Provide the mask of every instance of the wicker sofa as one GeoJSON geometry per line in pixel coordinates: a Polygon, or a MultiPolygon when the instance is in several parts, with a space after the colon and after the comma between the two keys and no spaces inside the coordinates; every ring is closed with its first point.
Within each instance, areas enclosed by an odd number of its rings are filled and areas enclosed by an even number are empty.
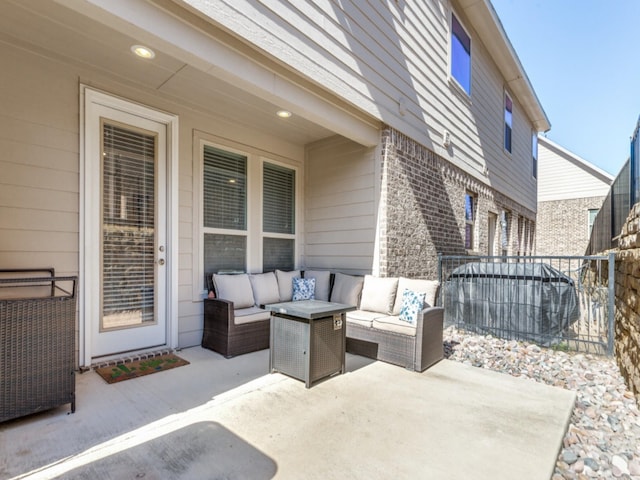
{"type": "MultiPolygon", "coordinates": [[[[347,313],[347,351],[404,367],[420,373],[444,357],[443,342],[443,308],[435,306],[438,286],[437,281],[396,277],[383,278],[366,275],[363,280],[362,290],[357,310],[347,313]],[[408,299],[414,298],[417,293],[420,299],[420,307],[414,311],[413,318],[405,309],[408,299]]],[[[336,277],[336,285],[340,281],[336,277]]]]}
{"type": "MultiPolygon", "coordinates": [[[[304,275],[300,270],[288,271],[277,271],[258,274],[216,274],[208,275],[209,290],[215,298],[204,299],[204,318],[202,346],[220,353],[228,358],[242,354],[269,348],[270,330],[270,313],[262,307],[267,304],[293,300],[293,279],[304,275]]],[[[305,278],[317,278],[316,299],[329,300],[330,275],[328,271],[304,271],[305,278]]]]}
{"type": "Polygon", "coordinates": [[[397,365],[420,372],[443,358],[443,308],[434,306],[439,282],[434,281],[396,277],[353,276],[325,271],[277,271],[262,274],[211,275],[211,288],[217,297],[204,300],[204,326],[202,346],[218,352],[228,358],[245,353],[269,348],[270,313],[262,308],[266,304],[292,300],[293,293],[292,281],[295,277],[316,278],[315,299],[358,306],[357,310],[347,313],[346,318],[347,351],[397,365]],[[408,321],[404,306],[407,293],[420,295],[420,307],[408,321]]]}

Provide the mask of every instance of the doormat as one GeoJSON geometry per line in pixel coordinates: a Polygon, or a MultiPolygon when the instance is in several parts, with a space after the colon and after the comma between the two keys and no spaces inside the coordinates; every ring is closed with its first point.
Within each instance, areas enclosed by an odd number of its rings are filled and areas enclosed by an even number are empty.
{"type": "Polygon", "coordinates": [[[106,382],[110,384],[174,368],[190,364],[189,362],[173,354],[167,354],[156,357],[138,360],[124,364],[112,365],[94,369],[106,382]]]}

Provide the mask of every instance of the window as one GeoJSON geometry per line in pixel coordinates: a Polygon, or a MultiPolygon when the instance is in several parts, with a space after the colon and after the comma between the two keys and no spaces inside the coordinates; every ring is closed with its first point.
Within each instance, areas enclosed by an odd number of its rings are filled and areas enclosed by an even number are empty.
{"type": "Polygon", "coordinates": [[[596,217],[599,212],[599,209],[589,209],[588,212],[588,229],[587,236],[590,237],[596,217]]]}
{"type": "Polygon", "coordinates": [[[512,151],[512,128],[513,114],[512,116],[513,109],[512,100],[510,96],[505,92],[504,109],[504,147],[510,154],[512,151]]]}
{"type": "Polygon", "coordinates": [[[197,188],[197,201],[201,207],[201,220],[194,223],[194,236],[200,236],[199,255],[194,255],[194,281],[200,283],[205,276],[217,272],[265,272],[277,269],[294,270],[296,262],[297,239],[296,234],[297,170],[287,165],[285,161],[268,159],[253,151],[235,150],[200,139],[201,189],[197,188]]]}
{"type": "Polygon", "coordinates": [[[509,249],[509,229],[510,231],[509,218],[510,214],[506,211],[502,211],[500,220],[501,234],[501,242],[502,256],[508,255],[509,249]]]}
{"type": "Polygon", "coordinates": [[[473,250],[474,246],[474,232],[475,228],[476,206],[476,197],[470,193],[466,193],[465,198],[465,249],[469,250],[473,250]]]}
{"type": "Polygon", "coordinates": [[[265,162],[263,169],[263,272],[272,271],[276,269],[293,270],[295,262],[295,170],[265,162]]]}
{"type": "Polygon", "coordinates": [[[471,39],[455,15],[452,12],[451,19],[451,75],[469,96],[470,95],[471,77],[471,39]]]}
{"type": "Polygon", "coordinates": [[[228,152],[205,144],[203,156],[203,216],[204,238],[204,260],[205,272],[236,271],[246,271],[247,251],[247,156],[228,152]]]}
{"type": "Polygon", "coordinates": [[[532,172],[533,178],[537,179],[538,159],[538,137],[537,132],[533,132],[532,135],[532,172]]]}

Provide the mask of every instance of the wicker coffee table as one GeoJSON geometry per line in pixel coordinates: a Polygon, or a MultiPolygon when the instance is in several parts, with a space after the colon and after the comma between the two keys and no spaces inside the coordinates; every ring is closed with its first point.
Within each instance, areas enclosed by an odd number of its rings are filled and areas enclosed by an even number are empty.
{"type": "Polygon", "coordinates": [[[266,305],[265,308],[271,311],[270,334],[270,371],[282,373],[303,381],[307,389],[319,381],[337,373],[344,373],[345,367],[346,325],[345,312],[355,310],[355,306],[316,300],[304,300],[266,305]]]}

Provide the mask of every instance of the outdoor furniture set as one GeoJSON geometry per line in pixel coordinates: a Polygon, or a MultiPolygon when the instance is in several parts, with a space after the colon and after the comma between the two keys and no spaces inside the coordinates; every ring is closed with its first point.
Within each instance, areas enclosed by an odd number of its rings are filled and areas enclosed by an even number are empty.
{"type": "MultiPolygon", "coordinates": [[[[376,359],[421,372],[443,358],[443,308],[435,306],[438,286],[437,281],[399,277],[354,276],[326,271],[277,271],[258,274],[213,274],[209,283],[210,297],[204,301],[204,326],[202,346],[230,357],[271,347],[271,371],[278,370],[310,383],[309,372],[294,374],[280,369],[273,361],[279,348],[288,348],[282,338],[291,338],[291,334],[276,317],[312,324],[321,318],[333,318],[332,328],[339,329],[344,340],[343,351],[376,359]],[[274,339],[273,325],[277,325],[283,337],[274,339]],[[311,315],[309,311],[314,308],[321,313],[311,315]],[[337,314],[345,321],[341,324],[338,318],[337,314]],[[326,315],[321,312],[326,307],[326,315]]],[[[305,346],[313,335],[307,333],[305,346]]],[[[338,370],[344,371],[344,359],[338,370]]]]}

